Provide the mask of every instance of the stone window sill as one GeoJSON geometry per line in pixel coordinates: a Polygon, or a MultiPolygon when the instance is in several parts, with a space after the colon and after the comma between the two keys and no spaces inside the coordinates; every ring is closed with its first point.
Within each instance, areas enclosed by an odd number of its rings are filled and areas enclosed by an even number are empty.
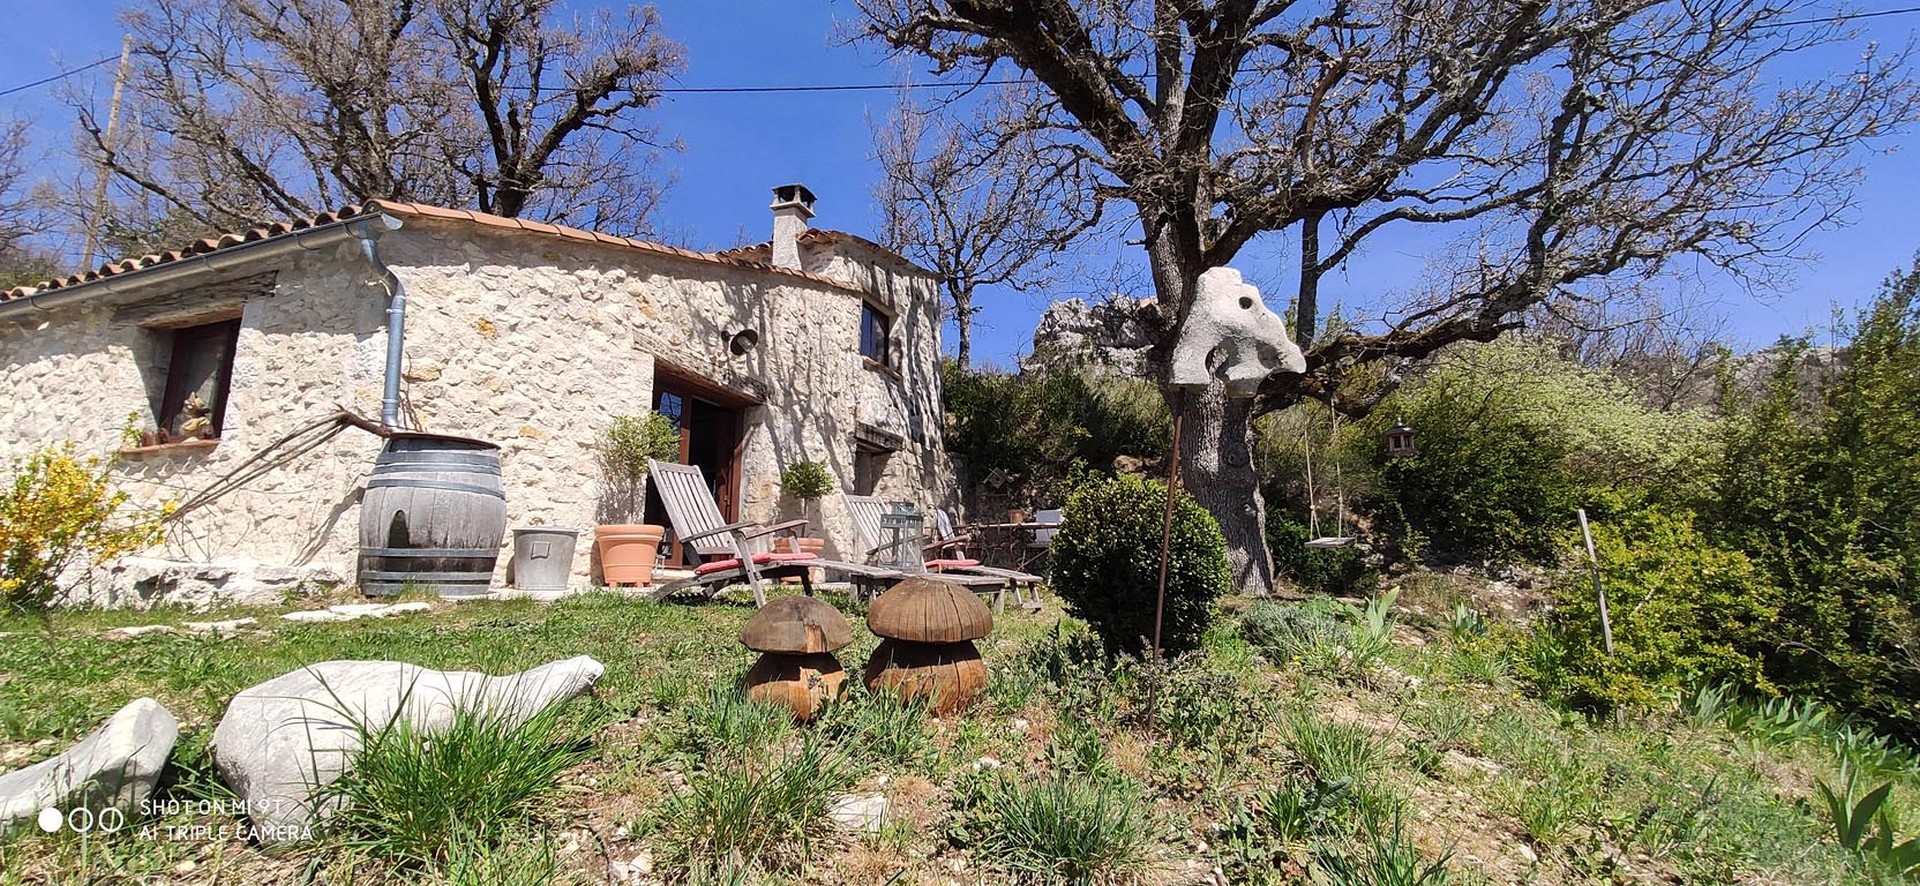
{"type": "Polygon", "coordinates": [[[900,380],[902,376],[899,370],[868,357],[863,356],[862,359],[864,368],[887,376],[895,380],[900,380]]]}
{"type": "Polygon", "coordinates": [[[152,456],[191,455],[206,453],[216,448],[220,441],[216,439],[196,439],[148,446],[128,447],[119,450],[118,455],[124,458],[138,458],[152,456]]]}

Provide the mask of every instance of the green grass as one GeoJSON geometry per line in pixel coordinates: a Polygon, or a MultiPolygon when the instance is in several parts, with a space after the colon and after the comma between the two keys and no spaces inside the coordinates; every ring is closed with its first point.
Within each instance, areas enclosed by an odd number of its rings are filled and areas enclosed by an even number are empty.
{"type": "Polygon", "coordinates": [[[1143,869],[1150,837],[1147,804],[1132,783],[1069,773],[1032,781],[1002,776],[990,780],[982,790],[972,828],[978,835],[977,857],[1018,877],[1067,884],[1120,882],[1143,869]]]}
{"type": "Polygon", "coordinates": [[[806,741],[797,749],[770,755],[749,755],[726,761],[697,775],[686,792],[672,797],[658,813],[656,835],[667,856],[669,869],[687,877],[723,875],[759,870],[790,871],[800,868],[817,833],[826,830],[825,816],[835,796],[851,784],[851,768],[836,751],[820,742],[806,741]]]}
{"type": "Polygon", "coordinates": [[[364,722],[343,706],[340,710],[358,735],[360,747],[353,767],[318,794],[321,805],[337,804],[341,811],[325,823],[325,839],[340,846],[421,870],[500,843],[509,831],[522,829],[542,811],[540,804],[554,793],[558,776],[586,758],[591,751],[585,733],[567,718],[566,705],[554,704],[525,717],[504,706],[489,706],[472,699],[454,699],[450,722],[444,729],[423,730],[400,718],[386,724],[364,722]]]}
{"type": "MultiPolygon", "coordinates": [[[[1202,654],[1156,666],[1104,662],[1085,632],[1058,611],[1005,614],[981,646],[991,672],[986,701],[943,721],[856,687],[810,726],[742,698],[737,681],[754,657],[734,640],[752,611],[735,603],[659,605],[601,593],[553,603],[475,602],[391,620],[305,625],[280,621],[273,607],[193,616],[179,611],[70,613],[1,619],[0,752],[22,763],[57,753],[135,696],[156,696],[181,718],[183,734],[162,798],[223,797],[206,744],[229,696],[250,685],[329,658],[400,659],[429,667],[506,673],[584,653],[607,665],[601,684],[535,731],[486,729],[477,717],[459,742],[379,741],[358,784],[366,815],[341,821],[328,841],[269,854],[240,841],[27,834],[0,840],[0,884],[311,882],[315,884],[607,883],[608,863],[650,854],[658,881],[696,883],[1014,883],[1177,879],[1183,866],[1222,867],[1230,882],[1438,883],[1428,869],[1452,848],[1451,883],[1725,882],[1839,884],[1870,882],[1880,862],[1837,845],[1814,783],[1840,784],[1840,761],[1851,761],[1865,788],[1891,783],[1885,806],[1898,845],[1920,833],[1920,786],[1912,753],[1802,704],[1692,695],[1672,708],[1594,724],[1526,697],[1511,626],[1438,617],[1332,605],[1258,603],[1211,631],[1202,654]],[[839,834],[824,816],[836,795],[852,792],[887,794],[892,818],[878,836],[839,834]],[[258,616],[258,630],[222,640],[182,634],[107,639],[111,626],[258,616]],[[1364,676],[1355,663],[1359,657],[1425,681],[1414,691],[1364,676]],[[1420,646],[1374,625],[1425,625],[1420,646]],[[481,789],[483,771],[507,779],[506,790],[481,789]]],[[[853,677],[875,644],[851,609],[856,642],[838,655],[853,677]]],[[[151,823],[163,827],[237,825],[232,816],[177,811],[151,823]]]]}

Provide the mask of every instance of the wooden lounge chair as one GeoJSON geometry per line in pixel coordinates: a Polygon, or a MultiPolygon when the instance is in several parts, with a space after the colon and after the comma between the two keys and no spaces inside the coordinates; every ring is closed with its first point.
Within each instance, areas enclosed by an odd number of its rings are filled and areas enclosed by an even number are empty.
{"type": "Polygon", "coordinates": [[[976,538],[973,533],[957,529],[945,509],[934,509],[935,538],[926,545],[930,551],[935,551],[938,556],[927,561],[929,566],[940,568],[943,572],[956,570],[1006,578],[1014,585],[1016,601],[1029,605],[1038,606],[1039,585],[1045,580],[1042,576],[1023,571],[981,565],[980,561],[969,556],[966,549],[976,538]],[[1031,599],[1021,599],[1020,589],[1024,584],[1032,595],[1031,599]]]}
{"type": "MultiPolygon", "coordinates": [[[[1025,573],[982,566],[977,560],[935,556],[924,561],[928,569],[940,573],[943,578],[971,587],[992,588],[996,611],[1004,611],[1004,592],[1011,590],[1017,603],[1026,604],[1021,586],[1041,581],[1040,577],[1025,573]]],[[[897,542],[882,538],[881,518],[886,508],[876,496],[843,496],[868,561],[889,555],[892,548],[909,540],[897,542]]],[[[948,546],[941,541],[927,542],[922,539],[911,539],[911,543],[920,544],[923,554],[930,552],[937,555],[948,546]]]]}
{"type": "Polygon", "coordinates": [[[814,594],[809,573],[815,567],[845,574],[857,588],[906,578],[900,571],[820,559],[814,554],[774,552],[770,539],[777,533],[795,534],[809,523],[802,518],[766,526],[749,521],[726,522],[699,467],[650,461],[650,475],[671,522],[675,540],[692,549],[702,561],[690,577],[667,583],[653,590],[651,597],[661,601],[679,591],[699,587],[710,597],[727,586],[744,580],[752,588],[757,605],[766,605],[765,580],[798,576],[807,595],[814,594]]]}

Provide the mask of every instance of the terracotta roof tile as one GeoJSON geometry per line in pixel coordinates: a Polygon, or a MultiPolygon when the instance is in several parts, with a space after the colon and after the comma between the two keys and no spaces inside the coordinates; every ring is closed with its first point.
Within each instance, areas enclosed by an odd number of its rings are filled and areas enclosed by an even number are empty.
{"type": "MultiPolygon", "coordinates": [[[[636,249],[647,253],[792,277],[854,292],[862,291],[855,284],[814,273],[773,267],[752,254],[757,249],[771,253],[769,244],[709,253],[581,229],[425,204],[374,199],[363,206],[353,205],[303,218],[277,222],[243,231],[201,238],[179,249],[105,264],[96,269],[0,291],[0,302],[83,284],[250,243],[289,235],[315,227],[382,212],[521,231],[544,236],[555,236],[576,241],[636,249]]],[[[805,237],[845,236],[869,245],[878,246],[855,235],[815,230],[805,237]]]]}

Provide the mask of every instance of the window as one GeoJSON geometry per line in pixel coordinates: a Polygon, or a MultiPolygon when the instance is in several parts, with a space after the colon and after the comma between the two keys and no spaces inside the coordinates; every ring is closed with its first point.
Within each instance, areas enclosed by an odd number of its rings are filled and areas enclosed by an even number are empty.
{"type": "Polygon", "coordinates": [[[892,317],[870,303],[863,303],[862,308],[860,332],[860,355],[883,365],[890,365],[890,341],[892,317]]]}
{"type": "Polygon", "coordinates": [[[158,416],[158,425],[162,442],[218,438],[223,428],[240,320],[226,321],[172,330],[166,384],[158,416]]]}

